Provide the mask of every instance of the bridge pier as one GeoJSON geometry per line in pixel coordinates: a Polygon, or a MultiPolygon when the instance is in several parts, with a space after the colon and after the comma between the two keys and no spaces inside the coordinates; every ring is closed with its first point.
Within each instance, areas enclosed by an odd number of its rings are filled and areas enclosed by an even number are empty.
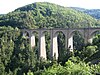
{"type": "Polygon", "coordinates": [[[35,35],[34,34],[29,36],[29,40],[31,45],[31,48],[34,48],[35,46],[35,35]]]}
{"type": "Polygon", "coordinates": [[[56,59],[57,61],[58,57],[58,46],[57,35],[54,35],[53,31],[51,31],[51,59],[56,59]]]}
{"type": "Polygon", "coordinates": [[[69,51],[73,52],[73,35],[69,37],[68,40],[68,47],[69,51]]]}
{"type": "Polygon", "coordinates": [[[90,44],[92,44],[93,40],[93,38],[84,38],[84,43],[85,45],[90,44]]]}
{"type": "Polygon", "coordinates": [[[68,50],[68,38],[66,33],[65,38],[65,49],[68,50]]]}
{"type": "Polygon", "coordinates": [[[84,33],[85,33],[84,36],[84,42],[87,46],[87,44],[92,44],[93,39],[90,33],[92,33],[88,30],[85,30],[84,33]]]}
{"type": "Polygon", "coordinates": [[[46,44],[45,40],[45,36],[40,30],[39,35],[39,57],[45,59],[46,60],[47,59],[46,54],[46,46],[45,42],[46,44]]]}
{"type": "Polygon", "coordinates": [[[89,38],[88,41],[88,43],[92,44],[93,40],[93,38],[89,38]]]}

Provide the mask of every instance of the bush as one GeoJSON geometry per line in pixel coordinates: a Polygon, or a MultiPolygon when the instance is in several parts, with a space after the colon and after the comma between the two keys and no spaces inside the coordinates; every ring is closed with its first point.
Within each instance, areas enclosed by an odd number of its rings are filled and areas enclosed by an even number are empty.
{"type": "Polygon", "coordinates": [[[75,63],[71,62],[73,61],[68,60],[65,64],[65,66],[58,65],[56,64],[51,67],[50,67],[43,72],[42,71],[42,75],[93,75],[92,72],[91,67],[87,64],[83,63],[85,62],[75,63]]]}

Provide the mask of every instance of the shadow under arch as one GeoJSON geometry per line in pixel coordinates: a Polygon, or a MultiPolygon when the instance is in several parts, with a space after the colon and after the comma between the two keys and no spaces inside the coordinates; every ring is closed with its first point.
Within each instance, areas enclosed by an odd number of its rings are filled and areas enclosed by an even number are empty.
{"type": "Polygon", "coordinates": [[[58,50],[58,62],[62,62],[64,58],[66,55],[67,48],[66,50],[65,46],[66,45],[65,41],[66,43],[65,39],[66,41],[65,34],[63,31],[56,31],[54,35],[54,37],[57,37],[58,50]]]}
{"type": "MultiPolygon", "coordinates": [[[[92,44],[94,43],[96,38],[95,38],[96,36],[100,35],[100,30],[95,30],[90,33],[89,42],[92,44]],[[95,38],[95,39],[94,38],[95,38]]],[[[99,43],[100,41],[98,40],[99,43]]],[[[98,37],[97,39],[99,39],[98,37]]]]}
{"type": "Polygon", "coordinates": [[[38,59],[39,55],[38,57],[39,53],[39,32],[35,30],[32,30],[31,33],[31,40],[32,50],[32,52],[33,50],[36,55],[38,59]]]}
{"type": "Polygon", "coordinates": [[[25,30],[23,32],[22,30],[23,37],[28,38],[29,38],[29,31],[25,30]]]}
{"type": "Polygon", "coordinates": [[[72,40],[73,44],[72,42],[73,46],[73,49],[76,50],[82,50],[83,46],[85,45],[84,42],[84,32],[77,30],[75,30],[69,33],[69,38],[71,38],[72,36],[73,42],[72,40]]]}
{"type": "Polygon", "coordinates": [[[41,34],[43,34],[41,35],[45,37],[45,44],[46,54],[46,58],[49,59],[50,59],[50,51],[51,47],[50,49],[51,44],[50,31],[48,30],[43,30],[41,34]]]}
{"type": "Polygon", "coordinates": [[[30,45],[29,36],[30,38],[30,32],[27,30],[23,30],[21,31],[23,40],[24,44],[25,42],[30,45]]]}
{"type": "Polygon", "coordinates": [[[35,40],[35,46],[38,46],[39,36],[39,32],[37,31],[32,31],[31,33],[31,37],[32,36],[36,37],[34,38],[35,40]]]}

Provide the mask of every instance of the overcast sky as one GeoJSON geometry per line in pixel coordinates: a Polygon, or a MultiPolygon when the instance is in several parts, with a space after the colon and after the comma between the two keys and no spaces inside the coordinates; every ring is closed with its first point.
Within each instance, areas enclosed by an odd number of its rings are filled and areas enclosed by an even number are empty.
{"type": "Polygon", "coordinates": [[[5,14],[12,11],[17,8],[20,7],[24,6],[28,4],[30,4],[36,2],[48,2],[57,4],[67,7],[78,7],[90,9],[100,9],[100,0],[0,0],[0,14],[5,14]]]}

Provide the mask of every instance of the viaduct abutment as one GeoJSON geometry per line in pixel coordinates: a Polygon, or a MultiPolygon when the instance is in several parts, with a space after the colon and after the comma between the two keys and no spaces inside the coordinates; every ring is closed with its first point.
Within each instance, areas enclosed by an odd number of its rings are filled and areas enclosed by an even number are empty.
{"type": "Polygon", "coordinates": [[[56,57],[57,60],[58,58],[58,45],[57,36],[59,32],[62,32],[65,36],[65,47],[66,51],[68,49],[71,51],[73,51],[73,38],[74,32],[77,32],[75,31],[79,32],[84,40],[84,42],[85,44],[90,43],[92,43],[92,39],[94,34],[96,33],[94,32],[100,31],[100,28],[56,28],[52,29],[22,29],[23,35],[24,36],[26,36],[26,34],[29,39],[31,48],[34,48],[36,44],[35,39],[36,36],[35,35],[36,32],[38,34],[39,44],[39,57],[41,57],[45,59],[46,60],[47,59],[46,50],[46,45],[45,36],[45,32],[51,33],[50,34],[50,45],[51,43],[50,48],[51,52],[50,50],[51,55],[50,53],[51,58],[56,57]]]}

